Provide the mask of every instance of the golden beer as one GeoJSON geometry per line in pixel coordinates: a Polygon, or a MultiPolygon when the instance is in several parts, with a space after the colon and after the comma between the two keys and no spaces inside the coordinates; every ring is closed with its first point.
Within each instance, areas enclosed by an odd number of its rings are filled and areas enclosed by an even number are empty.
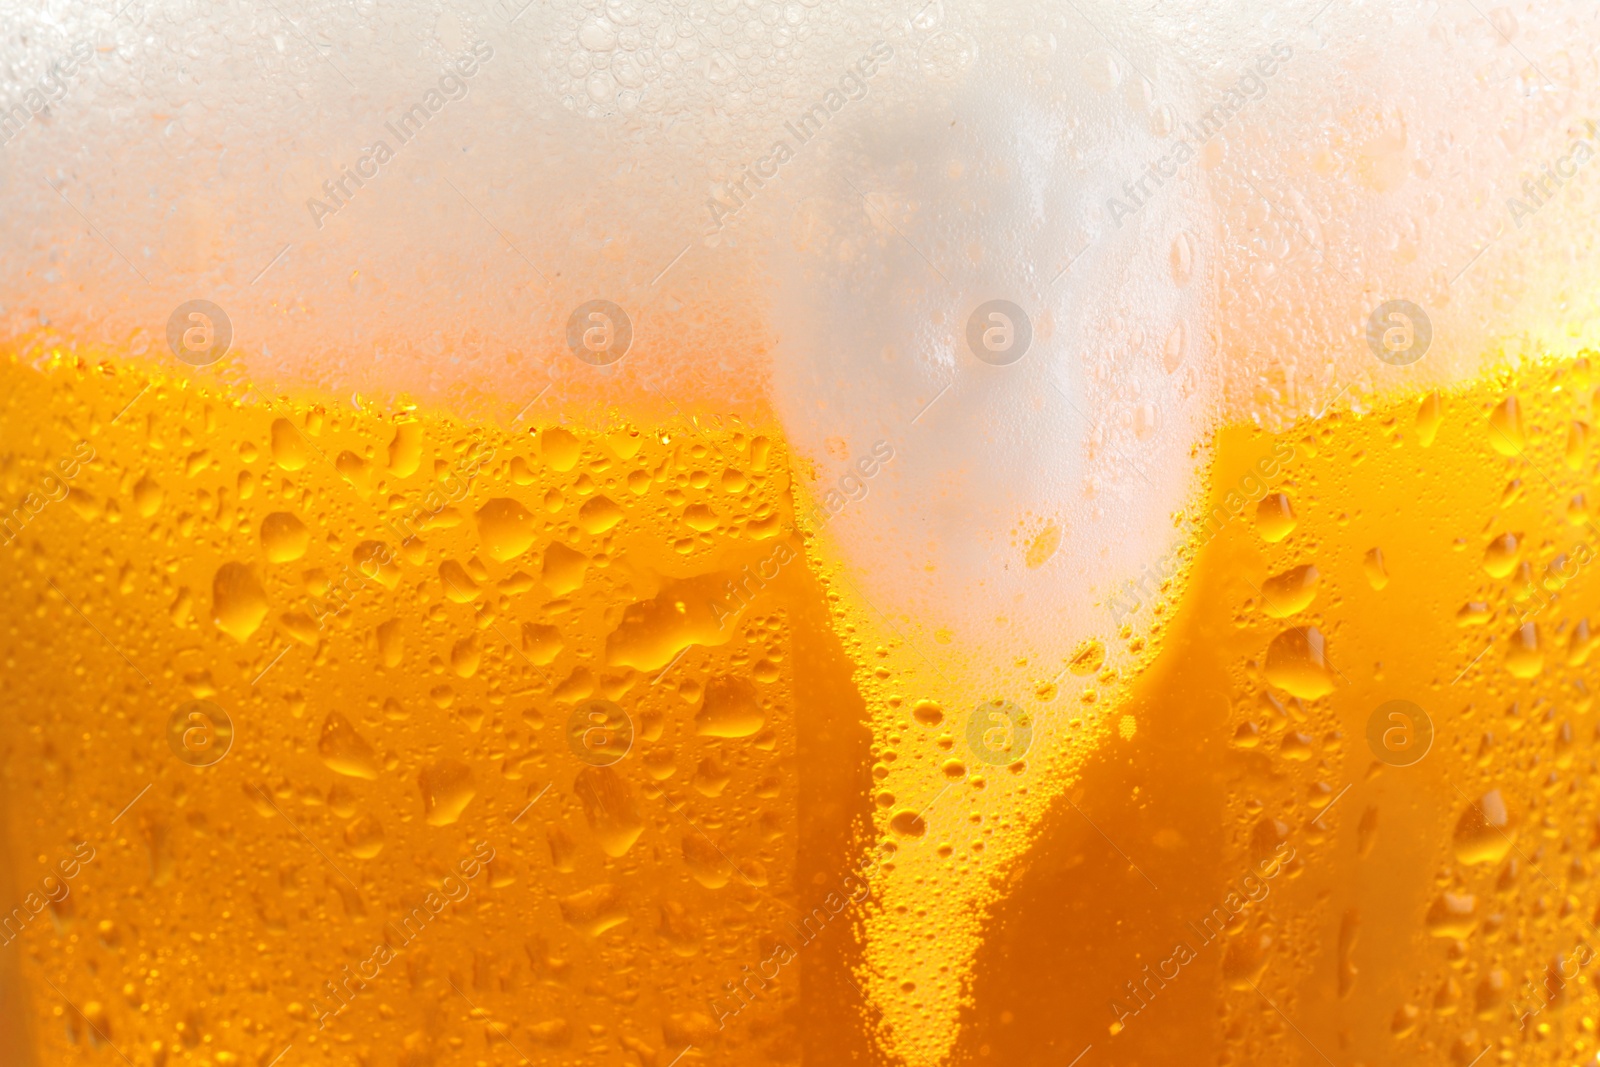
{"type": "Polygon", "coordinates": [[[1455,1067],[1600,1065],[1597,479],[1600,31],[1591,4],[1175,4],[810,0],[194,5],[65,3],[8,7],[0,67],[0,993],[0,1067],[1455,1067]]]}
{"type": "Polygon", "coordinates": [[[960,710],[921,700],[880,668],[894,627],[858,612],[822,536],[830,510],[766,416],[723,412],[645,423],[617,409],[592,425],[478,425],[423,406],[381,412],[311,395],[248,399],[118,362],[62,352],[5,363],[6,680],[8,1062],[182,1064],[844,1063],[918,1047],[883,1009],[918,1002],[907,973],[942,947],[909,909],[903,961],[862,941],[888,871],[917,869],[929,904],[985,848],[1021,848],[979,922],[982,945],[962,996],[951,1062],[1263,1063],[1581,1062],[1595,1055],[1593,701],[1590,685],[1594,381],[1587,360],[1540,362],[1359,414],[1339,408],[1275,434],[1242,425],[1221,431],[1180,557],[1108,599],[1106,643],[1136,650],[1142,667],[1119,679],[1092,645],[1011,707],[1034,715],[1076,704],[1077,751],[1003,763],[971,742],[960,710]],[[1074,767],[1034,826],[1010,825],[977,807],[987,781],[1074,767]],[[922,811],[882,792],[894,760],[925,762],[950,787],[922,811]]]}

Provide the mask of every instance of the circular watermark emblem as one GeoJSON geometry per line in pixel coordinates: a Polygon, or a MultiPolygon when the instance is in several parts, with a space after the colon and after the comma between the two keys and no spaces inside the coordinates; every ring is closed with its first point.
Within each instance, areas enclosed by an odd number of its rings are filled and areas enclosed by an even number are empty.
{"type": "Polygon", "coordinates": [[[230,348],[232,339],[231,321],[224,310],[211,301],[201,299],[188,301],[178,306],[171,314],[167,323],[166,334],[169,347],[177,358],[188,364],[199,367],[207,366],[222,358],[230,348]]]}
{"type": "Polygon", "coordinates": [[[1399,699],[1386,702],[1374,710],[1368,720],[1366,734],[1369,748],[1378,760],[1392,766],[1403,767],[1415,764],[1426,756],[1434,742],[1434,727],[1430,717],[1418,704],[1399,699]]]}
{"type": "Polygon", "coordinates": [[[566,336],[569,347],[576,358],[590,365],[605,366],[617,362],[627,354],[632,342],[632,327],[630,318],[620,306],[610,301],[597,299],[586,302],[573,311],[567,323],[566,336]]]}
{"type": "Polygon", "coordinates": [[[979,360],[997,366],[1011,365],[1023,358],[1031,344],[1033,334],[1030,320],[1021,307],[1009,300],[989,300],[978,306],[967,320],[966,337],[968,347],[979,360]]]}
{"type": "Polygon", "coordinates": [[[226,756],[233,742],[234,730],[230,717],[216,704],[203,700],[194,700],[181,705],[168,720],[167,741],[174,755],[187,764],[197,767],[211,766],[226,756]]]}
{"type": "Polygon", "coordinates": [[[1000,766],[1012,764],[1022,759],[1030,748],[1032,739],[1031,715],[1023,709],[1010,701],[997,699],[979,704],[974,708],[969,717],[966,734],[969,748],[975,759],[988,764],[1000,766]]]}
{"type": "Polygon", "coordinates": [[[609,700],[596,698],[580,702],[568,717],[566,734],[569,747],[580,760],[593,766],[604,767],[617,763],[629,753],[634,739],[634,730],[632,720],[620,706],[609,700]]]}
{"type": "Polygon", "coordinates": [[[1382,361],[1397,366],[1405,366],[1420,360],[1429,349],[1432,337],[1431,320],[1421,307],[1407,300],[1389,300],[1374,309],[1367,322],[1366,337],[1373,354],[1382,361]]]}

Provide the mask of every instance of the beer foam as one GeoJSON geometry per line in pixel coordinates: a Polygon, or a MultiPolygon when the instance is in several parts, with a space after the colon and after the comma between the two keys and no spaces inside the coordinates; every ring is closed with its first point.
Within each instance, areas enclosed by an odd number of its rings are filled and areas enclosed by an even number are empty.
{"type": "MultiPolygon", "coordinates": [[[[841,1],[651,6],[619,1],[367,6],[325,2],[224,12],[135,2],[123,7],[9,5],[0,90],[0,333],[41,348],[64,344],[173,364],[168,321],[186,301],[209,300],[228,316],[233,351],[196,376],[239,375],[266,389],[312,389],[385,405],[405,396],[498,420],[599,419],[612,403],[662,413],[770,410],[816,475],[801,487],[861,601],[884,616],[955,706],[1031,690],[1085,640],[1146,622],[1162,581],[1181,574],[1179,511],[1195,498],[1212,430],[1243,418],[1275,426],[1338,404],[1475,377],[1494,361],[1594,343],[1599,14],[1588,4],[1439,7],[1166,3],[1144,12],[1097,0],[1054,10],[1015,1],[970,10],[938,0],[886,6],[841,1]],[[1391,300],[1422,311],[1370,325],[1391,300]],[[576,314],[597,300],[627,323],[576,314]]],[[[898,1054],[935,1063],[953,1030],[958,983],[918,1000],[950,1025],[919,1028],[884,995],[898,1054]]]]}
{"type": "Polygon", "coordinates": [[[541,412],[579,417],[620,398],[660,407],[774,408],[829,484],[874,440],[894,441],[900,456],[872,497],[833,527],[891,585],[891,556],[934,553],[946,596],[915,582],[878,591],[970,625],[1004,603],[1013,629],[1086,626],[1084,590],[1102,602],[1172,543],[1168,517],[1195,481],[1195,446],[1222,420],[1279,421],[1382,391],[1473,376],[1496,344],[1569,346],[1594,334],[1590,159],[1596,118],[1595,13],[1580,4],[1412,15],[1398,6],[1353,14],[1311,3],[1268,13],[1171,4],[1141,15],[1106,3],[1043,16],[1021,3],[969,14],[939,1],[883,11],[835,0],[709,9],[566,2],[529,8],[507,4],[366,10],[326,3],[238,18],[142,4],[57,14],[15,7],[1,91],[5,145],[0,175],[0,329],[168,360],[167,319],[186,300],[209,299],[229,316],[235,368],[257,383],[390,399],[400,394],[509,417],[538,395],[541,412]],[[1379,363],[1366,342],[1367,317],[1390,298],[1427,309],[1432,347],[1411,367],[1379,363]],[[983,363],[965,340],[975,308],[1005,299],[1029,317],[1031,350],[1009,367],[983,363]],[[632,343],[621,363],[594,367],[568,351],[573,310],[598,299],[627,313],[632,343]],[[1006,574],[1006,544],[1060,528],[1059,562],[1006,574]]]}

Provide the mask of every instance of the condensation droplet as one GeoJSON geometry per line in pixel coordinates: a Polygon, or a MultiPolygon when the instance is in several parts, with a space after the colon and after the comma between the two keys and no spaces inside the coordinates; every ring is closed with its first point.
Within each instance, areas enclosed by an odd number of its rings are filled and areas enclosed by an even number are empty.
{"type": "Polygon", "coordinates": [[[303,557],[309,544],[309,531],[302,521],[290,512],[273,512],[264,517],[261,524],[260,537],[264,553],[269,561],[275,563],[291,562],[303,557]]]}
{"type": "Polygon", "coordinates": [[[375,857],[382,849],[384,842],[384,832],[380,821],[372,815],[363,815],[348,826],[344,833],[344,839],[352,854],[359,858],[368,859],[375,857]]]}
{"type": "Polygon", "coordinates": [[[216,573],[213,583],[213,619],[218,627],[241,643],[245,642],[259,627],[268,612],[268,603],[265,592],[252,570],[244,564],[231,562],[222,565],[216,573]]]}
{"type": "Polygon", "coordinates": [[[1512,634],[1506,658],[1506,668],[1516,678],[1526,679],[1534,677],[1542,671],[1544,658],[1537,624],[1530,622],[1522,625],[1512,634]]]}
{"type": "Polygon", "coordinates": [[[345,717],[337,712],[329,712],[324,720],[318,742],[318,753],[323,763],[338,774],[375,781],[379,773],[378,761],[371,746],[345,717]]]}
{"type": "Polygon", "coordinates": [[[1294,530],[1298,523],[1288,496],[1281,492],[1268,495],[1261,500],[1257,508],[1256,517],[1256,527],[1262,538],[1270,543],[1280,542],[1294,530]]]}
{"type": "Polygon", "coordinates": [[[530,512],[519,502],[509,498],[499,497],[488,500],[476,515],[480,535],[485,550],[492,559],[501,562],[513,559],[525,552],[533,543],[537,530],[537,524],[530,512]]]}
{"type": "Polygon", "coordinates": [[[287,419],[279,418],[272,423],[270,434],[272,455],[276,464],[283,470],[293,472],[304,468],[308,460],[308,450],[300,433],[287,419]]]}
{"type": "Polygon", "coordinates": [[[1175,284],[1181,287],[1187,285],[1192,277],[1194,257],[1193,241],[1187,232],[1180,231],[1174,238],[1169,252],[1172,277],[1175,284]]]}
{"type": "Polygon", "coordinates": [[[1168,375],[1176,372],[1185,360],[1187,351],[1187,325],[1180,319],[1168,334],[1163,347],[1163,366],[1168,375]]]}
{"type": "Polygon", "coordinates": [[[471,768],[461,761],[447,758],[426,766],[419,772],[418,783],[423,801],[425,822],[432,826],[453,825],[476,794],[471,768]]]}
{"type": "Polygon", "coordinates": [[[1438,392],[1429,394],[1420,404],[1416,418],[1416,432],[1420,445],[1425,448],[1430,447],[1435,439],[1443,418],[1442,402],[1438,392]]]}
{"type": "Polygon", "coordinates": [[[1335,685],[1327,653],[1325,638],[1316,627],[1300,627],[1287,630],[1275,637],[1268,648],[1264,674],[1272,684],[1302,699],[1315,699],[1332,691],[1335,685]]]}
{"type": "Polygon", "coordinates": [[[1381,548],[1375,547],[1368,550],[1363,560],[1363,570],[1371,587],[1375,590],[1383,590],[1389,582],[1389,575],[1384,556],[1381,548]]]}
{"type": "Polygon", "coordinates": [[[1504,578],[1514,571],[1519,560],[1519,541],[1515,534],[1505,533],[1492,540],[1485,550],[1483,564],[1484,569],[1492,578],[1504,578]]]}
{"type": "Polygon", "coordinates": [[[1315,565],[1302,565],[1266,579],[1262,586],[1264,611],[1271,617],[1283,618],[1303,610],[1314,600],[1319,573],[1315,565]]]}
{"type": "Polygon", "coordinates": [[[1510,850],[1514,834],[1508,808],[1499,789],[1492,789],[1470,804],[1459,819],[1454,832],[1454,848],[1457,859],[1462,863],[1471,865],[1500,862],[1510,850]]]}
{"type": "Polygon", "coordinates": [[[1526,445],[1520,403],[1516,394],[1507,396],[1490,414],[1490,444],[1502,456],[1513,457],[1521,455],[1526,445]]]}

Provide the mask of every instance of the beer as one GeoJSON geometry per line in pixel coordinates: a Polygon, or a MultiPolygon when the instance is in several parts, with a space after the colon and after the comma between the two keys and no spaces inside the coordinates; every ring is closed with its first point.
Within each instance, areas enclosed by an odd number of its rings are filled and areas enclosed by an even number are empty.
{"type": "Polygon", "coordinates": [[[7,772],[13,811],[6,942],[14,1040],[45,1065],[114,1047],[150,1063],[375,1062],[831,1062],[944,1040],[939,1019],[913,1035],[894,1030],[960,922],[943,913],[986,850],[1022,851],[982,920],[952,1053],[975,1062],[1044,1063],[1100,1050],[1122,1062],[1150,1062],[1181,1041],[1186,1061],[1427,1062],[1453,1057],[1561,1063],[1593,1055],[1594,809],[1586,797],[1598,730],[1585,669],[1590,650],[1594,381],[1587,361],[1549,361],[1358,414],[1338,409],[1275,434],[1242,425],[1223,431],[1172,575],[1119,591],[1108,637],[1144,665],[1119,679],[1093,646],[1070,658],[1062,684],[975,710],[976,743],[955,712],[903,691],[879,666],[890,629],[839,594],[845,575],[820,545],[829,506],[798,487],[780,429],[756,417],[499,428],[419,407],[382,413],[303,396],[248,400],[112,362],[61,356],[5,368],[8,501],[7,772]],[[1070,750],[1011,759],[1028,718],[1067,705],[1079,736],[1070,750]],[[1001,781],[1065,773],[1035,821],[986,805],[1001,781]],[[947,786],[916,808],[883,788],[896,762],[947,786]],[[893,871],[923,894],[898,911],[893,871]]]}
{"type": "Polygon", "coordinates": [[[7,437],[23,445],[6,457],[8,574],[28,608],[12,615],[6,643],[17,810],[14,891],[6,939],[34,998],[61,987],[54,1007],[36,999],[18,1024],[45,1064],[109,1044],[153,1062],[266,1063],[282,1048],[330,1062],[445,1062],[468,1042],[477,1058],[531,1055],[667,1062],[691,1045],[781,1061],[799,1044],[799,979],[761,979],[770,941],[792,921],[808,940],[807,964],[844,982],[851,935],[846,915],[823,930],[796,909],[862,814],[841,785],[854,739],[849,679],[795,526],[786,454],[772,427],[735,420],[502,431],[419,410],[378,415],[292,398],[252,404],[105,363],[56,358],[43,371],[7,363],[7,437]],[[771,984],[758,1006],[740,999],[747,983],[771,984]]]}
{"type": "Polygon", "coordinates": [[[1412,11],[1401,5],[949,5],[516,3],[190,12],[149,4],[13,12],[0,105],[0,655],[0,1063],[198,1067],[801,1064],[1003,1065],[1577,1063],[1597,1057],[1593,660],[1596,444],[1593,18],[1577,4],[1412,11]]]}
{"type": "Polygon", "coordinates": [[[1177,581],[1124,594],[1122,641],[1155,646],[1153,659],[1106,721],[1099,744],[1028,842],[1032,862],[1004,888],[971,989],[976,1012],[961,1045],[998,1062],[1054,1062],[1091,1046],[1111,1062],[1179,1062],[1567,1063],[1594,1056],[1595,814],[1589,783],[1597,734],[1588,670],[1596,600],[1584,574],[1595,558],[1592,519],[1594,380],[1587,360],[1537,363],[1460,388],[1404,397],[1360,415],[1338,409],[1277,434],[1235,426],[1220,437],[1203,507],[1183,517],[1190,545],[1177,581]]]}

